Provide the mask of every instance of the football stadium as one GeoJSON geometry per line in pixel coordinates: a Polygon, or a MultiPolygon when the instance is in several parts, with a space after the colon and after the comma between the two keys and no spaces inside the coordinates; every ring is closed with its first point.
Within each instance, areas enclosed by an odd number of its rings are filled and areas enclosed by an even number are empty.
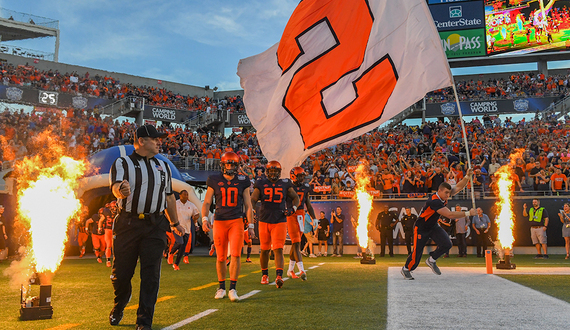
{"type": "Polygon", "coordinates": [[[392,329],[568,329],[570,320],[570,0],[360,0],[244,1],[217,0],[210,2],[85,3],[45,2],[0,9],[0,329],[392,329]]]}

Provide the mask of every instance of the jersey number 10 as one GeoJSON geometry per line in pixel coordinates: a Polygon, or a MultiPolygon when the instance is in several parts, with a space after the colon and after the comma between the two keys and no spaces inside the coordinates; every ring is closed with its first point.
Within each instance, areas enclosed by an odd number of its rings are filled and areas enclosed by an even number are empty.
{"type": "Polygon", "coordinates": [[[226,189],[225,187],[221,187],[222,199],[221,204],[222,202],[222,207],[236,207],[238,203],[238,191],[237,187],[229,187],[226,189]]]}

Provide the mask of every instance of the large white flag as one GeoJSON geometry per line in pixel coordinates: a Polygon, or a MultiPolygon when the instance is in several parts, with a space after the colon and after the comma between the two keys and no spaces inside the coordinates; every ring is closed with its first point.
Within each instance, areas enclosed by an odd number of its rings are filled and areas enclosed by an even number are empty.
{"type": "Polygon", "coordinates": [[[307,156],[319,150],[359,136],[377,127],[424,97],[427,92],[452,85],[452,78],[440,39],[425,0],[303,0],[298,6],[290,18],[280,42],[261,54],[241,60],[237,69],[245,92],[244,101],[248,117],[255,128],[262,152],[270,160],[280,161],[286,175],[289,169],[303,161],[307,156]]]}

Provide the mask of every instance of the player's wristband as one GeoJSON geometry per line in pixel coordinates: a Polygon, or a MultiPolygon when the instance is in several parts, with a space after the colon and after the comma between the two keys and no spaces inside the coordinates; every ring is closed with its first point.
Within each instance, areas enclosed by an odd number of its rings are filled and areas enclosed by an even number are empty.
{"type": "Polygon", "coordinates": [[[297,207],[293,205],[292,207],[295,213],[297,211],[297,207]]]}
{"type": "Polygon", "coordinates": [[[248,228],[254,229],[255,227],[256,226],[252,223],[251,222],[248,226],[248,228]]]}
{"type": "Polygon", "coordinates": [[[202,221],[202,223],[207,222],[209,223],[209,218],[207,216],[203,216],[202,221]]]}
{"type": "Polygon", "coordinates": [[[470,216],[470,212],[468,211],[466,211],[465,214],[466,217],[469,217],[470,216]]]}

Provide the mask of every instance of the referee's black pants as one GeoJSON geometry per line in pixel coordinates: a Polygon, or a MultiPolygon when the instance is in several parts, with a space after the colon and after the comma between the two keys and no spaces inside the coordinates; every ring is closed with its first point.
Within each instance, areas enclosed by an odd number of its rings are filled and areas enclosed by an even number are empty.
{"type": "Polygon", "coordinates": [[[159,287],[162,258],[167,240],[166,231],[169,227],[169,223],[164,215],[157,216],[152,222],[148,219],[138,219],[137,215],[132,216],[123,212],[116,217],[114,225],[114,259],[111,277],[115,295],[114,306],[114,311],[122,311],[130,301],[132,289],[131,282],[137,263],[140,257],[140,293],[136,324],[141,325],[151,326],[159,287]]]}
{"type": "Polygon", "coordinates": [[[385,257],[385,251],[386,243],[388,243],[389,250],[389,254],[390,256],[394,256],[393,249],[393,244],[394,240],[393,233],[393,229],[389,227],[387,228],[389,229],[383,228],[380,231],[380,236],[381,240],[380,244],[381,246],[380,253],[381,257],[385,257]]]}
{"type": "Polygon", "coordinates": [[[429,240],[431,238],[437,246],[436,250],[432,251],[430,255],[433,259],[437,259],[451,249],[452,243],[447,232],[438,225],[436,225],[430,229],[420,229],[416,226],[414,226],[414,245],[413,252],[408,257],[405,266],[408,270],[412,271],[416,269],[421,259],[423,252],[425,246],[429,240]]]}

